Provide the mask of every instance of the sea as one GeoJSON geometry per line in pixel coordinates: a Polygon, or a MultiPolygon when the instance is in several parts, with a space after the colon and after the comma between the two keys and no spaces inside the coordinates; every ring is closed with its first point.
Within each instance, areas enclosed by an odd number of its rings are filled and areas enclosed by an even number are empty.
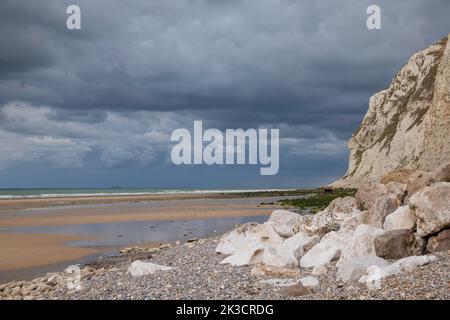
{"type": "Polygon", "coordinates": [[[143,195],[183,194],[184,193],[243,193],[250,192],[273,191],[282,191],[293,190],[291,189],[154,189],[113,187],[111,188],[33,188],[24,188],[0,189],[0,199],[40,198],[69,197],[107,196],[120,195],[124,196],[143,195]]]}

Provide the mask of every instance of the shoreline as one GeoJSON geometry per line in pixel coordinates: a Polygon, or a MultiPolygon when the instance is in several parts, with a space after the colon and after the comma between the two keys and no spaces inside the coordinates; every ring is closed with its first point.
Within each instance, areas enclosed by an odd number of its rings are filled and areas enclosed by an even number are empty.
{"type": "Polygon", "coordinates": [[[206,193],[189,193],[159,194],[137,195],[117,195],[113,194],[106,196],[69,196],[38,198],[24,198],[0,199],[0,215],[3,211],[10,210],[16,210],[57,206],[79,205],[90,204],[106,204],[126,202],[166,201],[175,200],[189,200],[212,199],[235,199],[244,198],[267,197],[277,197],[300,196],[313,193],[323,192],[323,188],[313,188],[309,189],[303,189],[260,191],[238,192],[206,193]]]}
{"type": "Polygon", "coordinates": [[[208,201],[196,200],[176,200],[156,203],[139,203],[129,204],[121,202],[115,203],[110,203],[103,206],[98,206],[94,205],[90,206],[74,205],[70,207],[66,206],[55,208],[49,207],[36,210],[23,210],[19,212],[15,210],[4,211],[0,216],[0,233],[2,228],[16,228],[50,226],[75,225],[107,223],[112,223],[146,221],[191,220],[198,220],[220,218],[253,216],[262,215],[269,215],[273,210],[282,207],[277,205],[260,205],[259,198],[251,198],[252,202],[244,200],[237,204],[230,203],[230,199],[209,199],[208,201]]]}

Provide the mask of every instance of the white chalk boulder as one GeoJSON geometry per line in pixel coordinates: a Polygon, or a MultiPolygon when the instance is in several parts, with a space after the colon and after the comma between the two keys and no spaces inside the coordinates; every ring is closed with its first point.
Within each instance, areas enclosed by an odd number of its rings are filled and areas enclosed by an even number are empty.
{"type": "Polygon", "coordinates": [[[417,223],[417,234],[422,237],[424,237],[450,227],[450,183],[446,182],[439,182],[427,187],[426,187],[412,196],[409,201],[409,205],[417,223]]]}
{"type": "Polygon", "coordinates": [[[143,275],[153,274],[158,271],[168,271],[173,269],[174,268],[170,267],[154,264],[150,262],[146,262],[138,260],[136,260],[131,264],[127,270],[127,273],[131,274],[134,277],[145,276],[143,275]]]}
{"type": "Polygon", "coordinates": [[[372,266],[383,267],[388,266],[389,263],[385,260],[381,258],[374,255],[367,255],[369,256],[364,256],[345,261],[340,265],[337,271],[337,275],[338,279],[345,281],[356,281],[360,279],[364,275],[368,274],[368,268],[372,266]]]}
{"type": "Polygon", "coordinates": [[[384,222],[383,229],[387,231],[401,229],[405,229],[414,230],[416,223],[414,217],[411,212],[410,208],[406,205],[407,206],[402,206],[397,209],[392,213],[387,216],[384,222]]]}
{"type": "Polygon", "coordinates": [[[352,232],[337,232],[333,231],[326,234],[321,240],[318,244],[313,247],[301,258],[300,262],[300,266],[306,268],[320,266],[324,266],[331,262],[331,261],[339,259],[342,250],[351,240],[352,236],[352,232]]]}
{"type": "Polygon", "coordinates": [[[302,221],[302,216],[296,213],[285,210],[274,210],[270,216],[268,222],[272,223],[275,231],[281,236],[286,238],[294,236],[295,234],[299,232],[302,221]]]}
{"type": "MultiPolygon", "coordinates": [[[[268,246],[275,246],[282,243],[283,239],[275,231],[271,222],[265,222],[267,223],[250,226],[243,231],[244,235],[242,238],[242,229],[236,242],[230,240],[227,245],[221,246],[221,242],[229,240],[234,230],[229,233],[229,234],[222,237],[219,243],[218,248],[223,250],[224,247],[229,249],[232,246],[228,246],[231,243],[235,243],[235,249],[231,255],[220,262],[224,264],[239,265],[246,265],[250,264],[261,263],[262,261],[264,249],[268,246]]],[[[224,253],[220,251],[216,248],[216,252],[224,253]]]]}
{"type": "Polygon", "coordinates": [[[313,290],[317,290],[319,288],[320,284],[319,280],[315,277],[311,276],[308,276],[301,278],[299,281],[304,287],[309,288],[313,290]]]}
{"type": "Polygon", "coordinates": [[[399,260],[395,262],[390,265],[376,269],[374,273],[370,275],[365,275],[360,278],[359,283],[365,283],[371,280],[381,280],[390,276],[401,273],[408,272],[412,271],[419,266],[428,264],[437,260],[437,256],[411,256],[399,260]]]}
{"type": "Polygon", "coordinates": [[[351,213],[347,215],[341,224],[340,229],[340,231],[354,231],[359,225],[363,224],[365,216],[367,212],[368,211],[361,211],[358,209],[353,209],[351,213]]]}
{"type": "Polygon", "coordinates": [[[262,264],[278,267],[297,267],[299,259],[303,256],[305,252],[318,243],[320,239],[318,235],[310,237],[302,232],[299,232],[292,237],[285,239],[283,243],[274,245],[267,245],[264,250],[262,264]]]}
{"type": "Polygon", "coordinates": [[[357,207],[356,199],[353,197],[348,196],[346,197],[342,197],[334,199],[328,206],[326,210],[329,210],[332,214],[333,218],[336,223],[341,224],[346,218],[350,216],[357,207]]]}
{"type": "Polygon", "coordinates": [[[247,232],[252,232],[256,228],[258,224],[254,222],[250,222],[242,225],[237,226],[232,230],[225,234],[221,237],[217,246],[215,250],[218,253],[225,254],[229,255],[234,253],[241,248],[242,244],[245,240],[247,232]]]}
{"type": "Polygon", "coordinates": [[[372,207],[368,212],[365,219],[365,224],[373,225],[378,228],[382,228],[386,217],[390,214],[394,212],[399,206],[400,202],[394,194],[390,194],[379,196],[381,197],[376,198],[372,207]]]}
{"type": "Polygon", "coordinates": [[[339,260],[337,264],[338,266],[345,261],[365,256],[376,255],[375,251],[374,240],[376,237],[384,232],[383,230],[369,225],[362,224],[358,226],[352,234],[350,241],[348,241],[342,249],[341,255],[339,260]]]}

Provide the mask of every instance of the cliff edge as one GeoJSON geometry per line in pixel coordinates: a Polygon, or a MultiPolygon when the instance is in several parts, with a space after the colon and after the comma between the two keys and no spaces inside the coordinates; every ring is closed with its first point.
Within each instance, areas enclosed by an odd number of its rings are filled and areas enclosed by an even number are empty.
{"type": "Polygon", "coordinates": [[[444,163],[450,162],[450,36],[413,55],[408,62],[394,78],[388,89],[378,92],[370,98],[369,108],[360,126],[352,136],[348,143],[350,151],[349,167],[345,176],[332,184],[333,187],[359,187],[365,184],[378,181],[385,175],[393,170],[402,169],[431,171],[435,170],[444,163]]]}

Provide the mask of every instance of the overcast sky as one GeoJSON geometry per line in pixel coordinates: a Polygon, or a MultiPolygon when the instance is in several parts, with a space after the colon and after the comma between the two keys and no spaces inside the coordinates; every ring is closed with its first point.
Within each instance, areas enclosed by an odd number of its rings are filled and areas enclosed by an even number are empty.
{"type": "Polygon", "coordinates": [[[346,142],[359,124],[367,109],[370,95],[387,87],[395,74],[413,53],[439,40],[450,33],[450,0],[351,1],[347,0],[107,0],[0,0],[0,187],[106,187],[117,185],[132,187],[175,188],[256,188],[317,186],[332,181],[346,172],[348,155],[346,142]],[[259,176],[259,166],[174,166],[170,160],[170,133],[177,128],[192,128],[194,120],[203,120],[205,127],[224,128],[279,128],[281,137],[280,170],[276,176],[259,176]],[[81,30],[67,30],[66,6],[77,3],[81,8],[81,30]],[[381,5],[382,30],[368,30],[366,8],[371,4],[381,5]]]}

